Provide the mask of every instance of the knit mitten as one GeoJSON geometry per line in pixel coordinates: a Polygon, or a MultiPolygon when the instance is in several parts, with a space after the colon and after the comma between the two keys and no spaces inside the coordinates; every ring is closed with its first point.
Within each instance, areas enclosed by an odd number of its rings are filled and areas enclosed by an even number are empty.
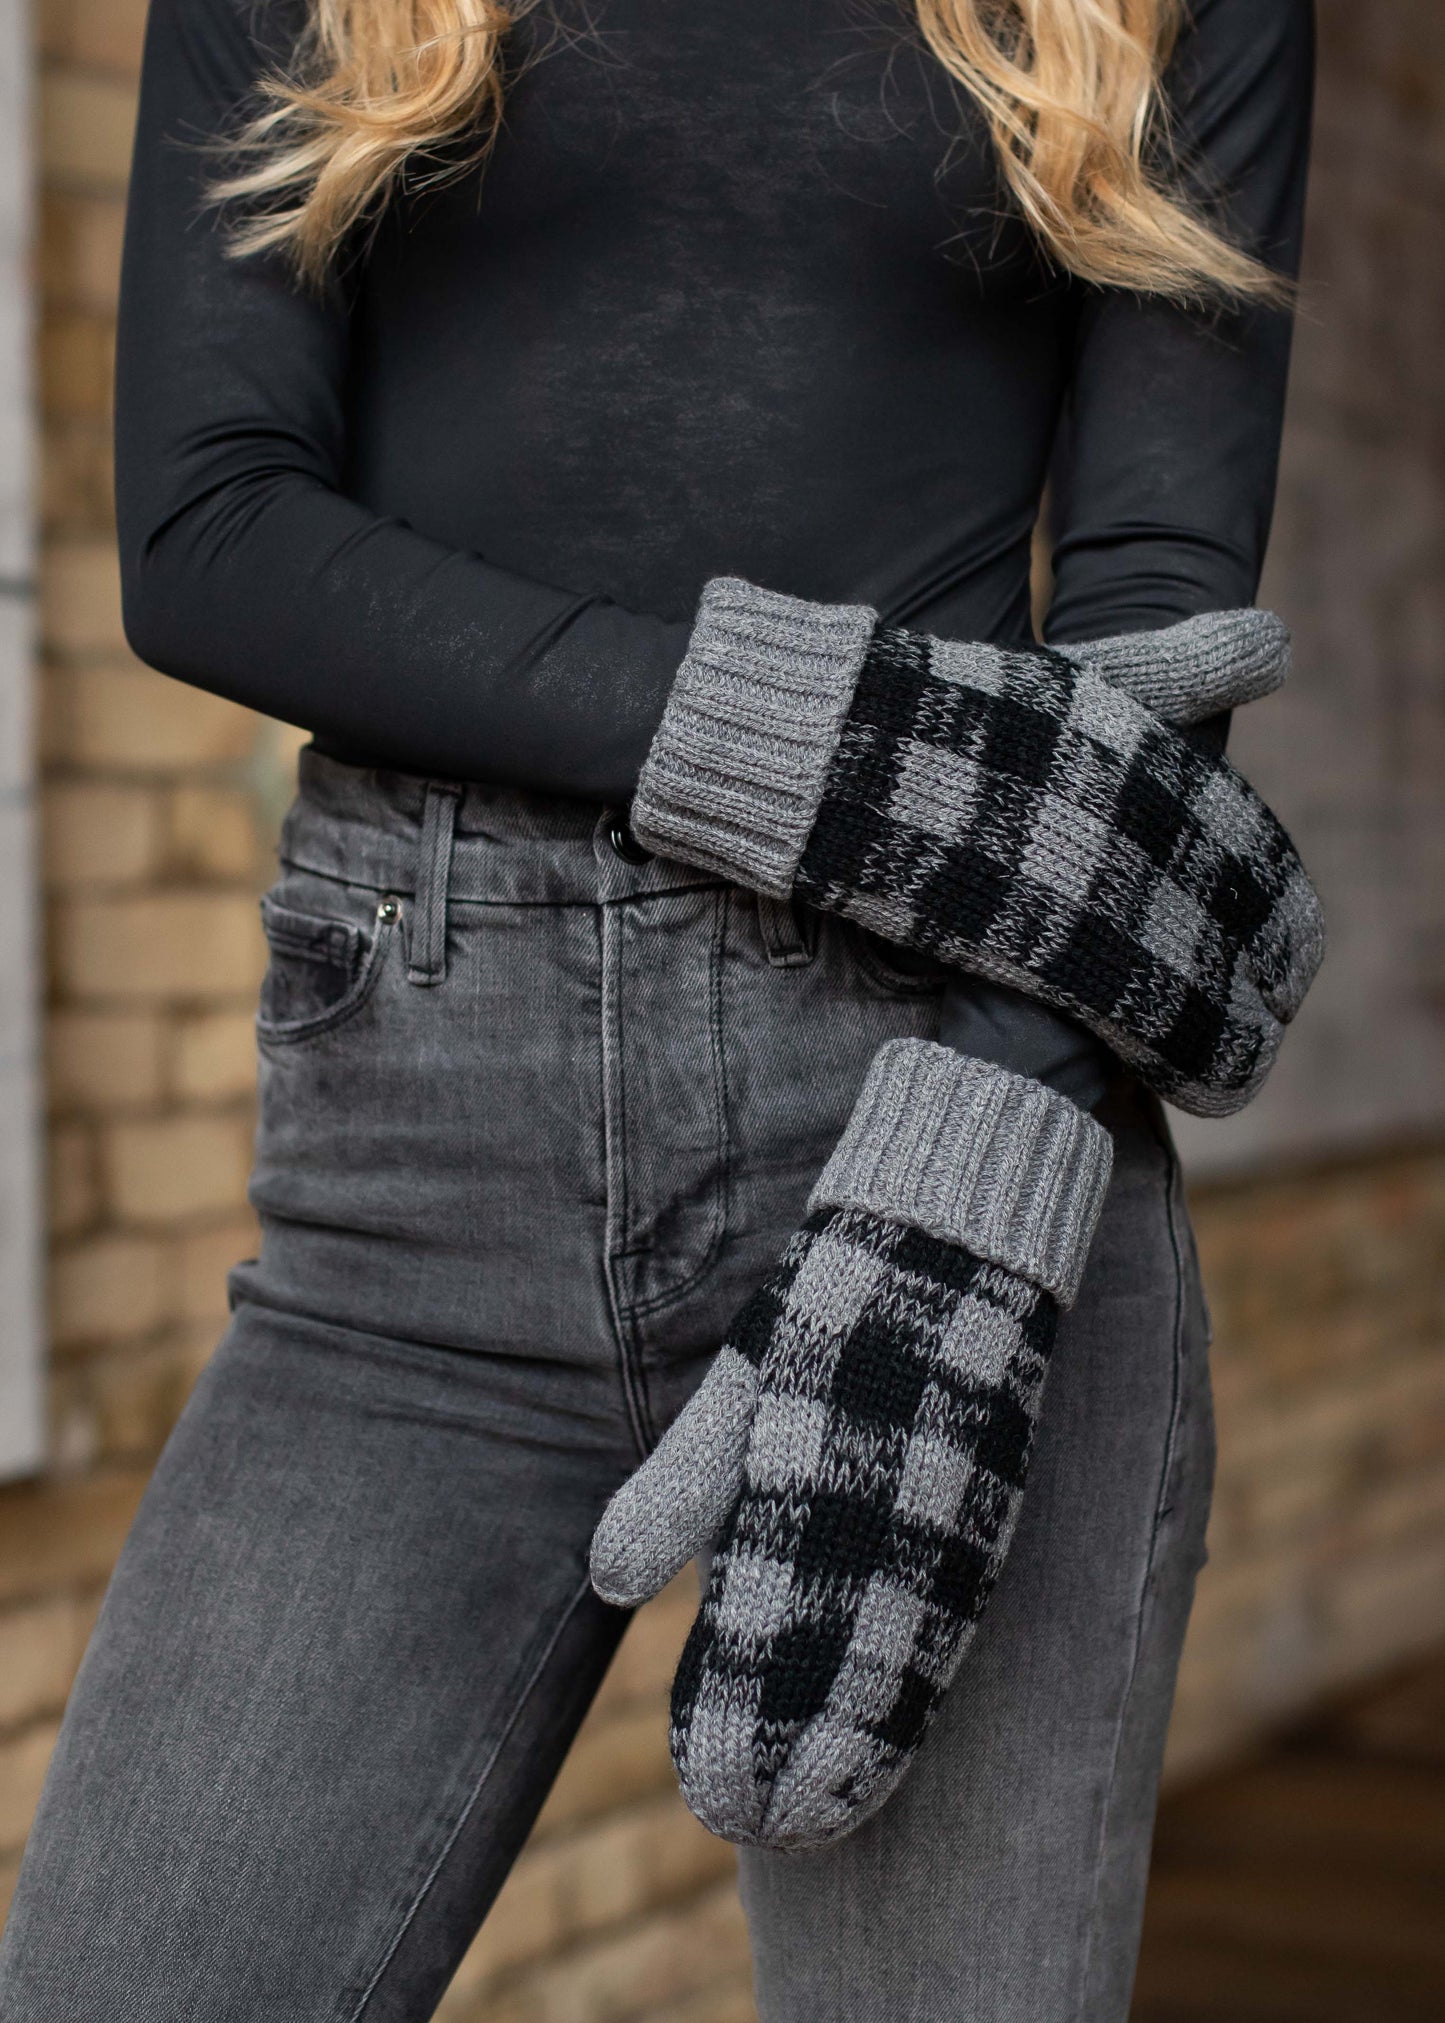
{"type": "Polygon", "coordinates": [[[1016,1521],[1058,1311],[1072,1302],[1109,1178],[1112,1144],[1103,1127],[1051,1089],[924,1041],[898,1039],[879,1050],[852,1118],[775,1273],[740,1312],[703,1385],[648,1459],[610,1502],[592,1542],[592,1581],[604,1599],[630,1606],[655,1592],[706,1545],[718,1540],[703,1603],[680,1662],[672,1697],[671,1748],[686,1801],[705,1826],[732,1841],[803,1847],[843,1834],[879,1807],[900,1779],[958,1666],[1004,1561],[1016,1521]]]}
{"type": "Polygon", "coordinates": [[[1224,756],[1194,748],[1153,709],[1196,720],[1271,689],[1283,677],[1289,641],[1280,621],[1257,611],[1228,613],[1066,651],[946,642],[879,625],[868,608],[816,605],[721,578],[706,586],[690,645],[641,775],[630,819],[646,846],[778,897],[795,896],[968,972],[1014,988],[1080,1020],[1160,1093],[1202,1115],[1237,1110],[1261,1084],[1322,957],[1319,904],[1287,833],[1224,756]]]}

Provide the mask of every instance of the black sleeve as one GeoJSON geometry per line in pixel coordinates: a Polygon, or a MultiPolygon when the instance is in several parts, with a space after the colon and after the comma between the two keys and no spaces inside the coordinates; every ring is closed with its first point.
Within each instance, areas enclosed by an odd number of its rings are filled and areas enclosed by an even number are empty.
{"type": "Polygon", "coordinates": [[[1111,1051],[1082,1025],[1014,991],[952,970],[946,972],[940,1007],[939,1041],[961,1054],[988,1061],[1055,1088],[1085,1110],[1093,1110],[1122,1071],[1111,1051]]]}
{"type": "MultiPolygon", "coordinates": [[[[1054,472],[1055,584],[1045,637],[1058,643],[1147,630],[1203,611],[1250,604],[1258,587],[1273,506],[1291,337],[1288,312],[1256,308],[1206,315],[1115,291],[1090,290],[1081,308],[1071,389],[1054,472]]],[[[1175,143],[1195,192],[1217,207],[1242,240],[1283,274],[1298,273],[1313,84],[1312,0],[1197,0],[1167,80],[1175,143]]],[[[1106,1049],[1075,1023],[973,979],[948,977],[940,1036],[949,1044],[1050,1083],[1087,1108],[1097,1105],[1116,1070],[1106,1049]]],[[[1201,743],[1223,746],[1227,717],[1187,733],[1201,743]]]]}
{"type": "Polygon", "coordinates": [[[246,0],[154,0],[149,20],[124,261],[117,368],[117,503],[126,629],[136,654],[158,669],[289,721],[344,747],[383,753],[400,767],[612,799],[630,791],[686,643],[687,629],[523,578],[375,514],[342,495],[349,315],[340,288],[321,301],[299,291],[274,261],[228,259],[218,219],[202,200],[215,160],[203,143],[232,130],[259,77],[290,45],[304,12],[295,0],[255,7],[246,0]]]}
{"type": "MultiPolygon", "coordinates": [[[[1272,515],[1291,335],[1288,312],[1254,307],[1208,315],[1116,291],[1090,290],[1081,307],[1072,384],[1055,473],[1055,588],[1045,637],[1062,642],[1144,630],[1204,611],[1250,604],[1257,590],[1272,515]]],[[[1166,80],[1176,150],[1189,183],[1244,243],[1284,275],[1298,272],[1313,84],[1313,0],[1197,0],[1166,80]]]]}

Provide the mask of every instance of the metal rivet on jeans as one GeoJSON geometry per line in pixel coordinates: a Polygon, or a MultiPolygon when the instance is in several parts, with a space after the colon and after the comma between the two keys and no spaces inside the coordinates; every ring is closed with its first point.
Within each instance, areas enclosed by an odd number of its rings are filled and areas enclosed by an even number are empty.
{"type": "Polygon", "coordinates": [[[608,830],[608,841],[615,854],[628,864],[639,865],[650,861],[652,854],[638,842],[624,816],[618,815],[611,819],[608,830]]]}
{"type": "Polygon", "coordinates": [[[401,912],[400,900],[392,896],[386,896],[380,903],[377,910],[377,918],[382,924],[391,925],[399,920],[401,912]]]}

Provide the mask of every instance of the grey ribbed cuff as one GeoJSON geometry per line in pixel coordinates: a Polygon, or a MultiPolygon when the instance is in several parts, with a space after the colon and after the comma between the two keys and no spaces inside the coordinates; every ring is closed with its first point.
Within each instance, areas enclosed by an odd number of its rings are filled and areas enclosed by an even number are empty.
{"type": "Polygon", "coordinates": [[[1283,683],[1289,673],[1291,640],[1285,621],[1269,611],[1247,608],[1196,616],[1167,627],[1059,648],[1072,660],[1127,693],[1167,723],[1187,726],[1270,694],[1283,683]]]}
{"type": "Polygon", "coordinates": [[[876,622],[869,607],[822,605],[759,589],[737,578],[719,578],[706,584],[687,651],[640,777],[629,820],[638,839],[652,851],[723,875],[751,889],[782,899],[789,892],[820,805],[827,774],[876,622]]]}
{"type": "Polygon", "coordinates": [[[1101,1125],[1056,1090],[928,1041],[900,1039],[886,1042],[875,1056],[852,1116],[810,1199],[809,1208],[858,1208],[910,1224],[1028,1278],[1068,1307],[1076,1295],[1111,1173],[1113,1140],[1101,1125]]]}

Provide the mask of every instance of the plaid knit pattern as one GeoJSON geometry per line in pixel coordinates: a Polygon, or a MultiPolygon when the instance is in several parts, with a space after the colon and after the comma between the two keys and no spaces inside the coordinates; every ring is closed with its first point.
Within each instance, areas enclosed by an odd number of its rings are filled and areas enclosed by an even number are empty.
{"type": "Polygon", "coordinates": [[[869,643],[792,889],[805,900],[961,968],[1019,989],[1081,1019],[1160,1093],[1198,1114],[1226,1114],[1244,1105],[1263,1080],[1324,952],[1319,904],[1287,833],[1244,779],[1222,757],[1198,751],[1123,692],[1050,649],[981,650],[880,627],[869,643]]]}
{"type": "Polygon", "coordinates": [[[1014,1529],[1057,1316],[1055,1299],[1020,1276],[936,1237],[864,1210],[819,1208],[796,1234],[777,1271],[741,1312],[727,1348],[757,1371],[758,1394],[738,1498],[717,1547],[702,1607],[686,1646],[673,1690],[671,1743],[684,1794],[698,1818],[723,1837],[778,1846],[816,1845],[848,1830],[879,1806],[898,1781],[957,1667],[1000,1569],[1014,1529]]]}

